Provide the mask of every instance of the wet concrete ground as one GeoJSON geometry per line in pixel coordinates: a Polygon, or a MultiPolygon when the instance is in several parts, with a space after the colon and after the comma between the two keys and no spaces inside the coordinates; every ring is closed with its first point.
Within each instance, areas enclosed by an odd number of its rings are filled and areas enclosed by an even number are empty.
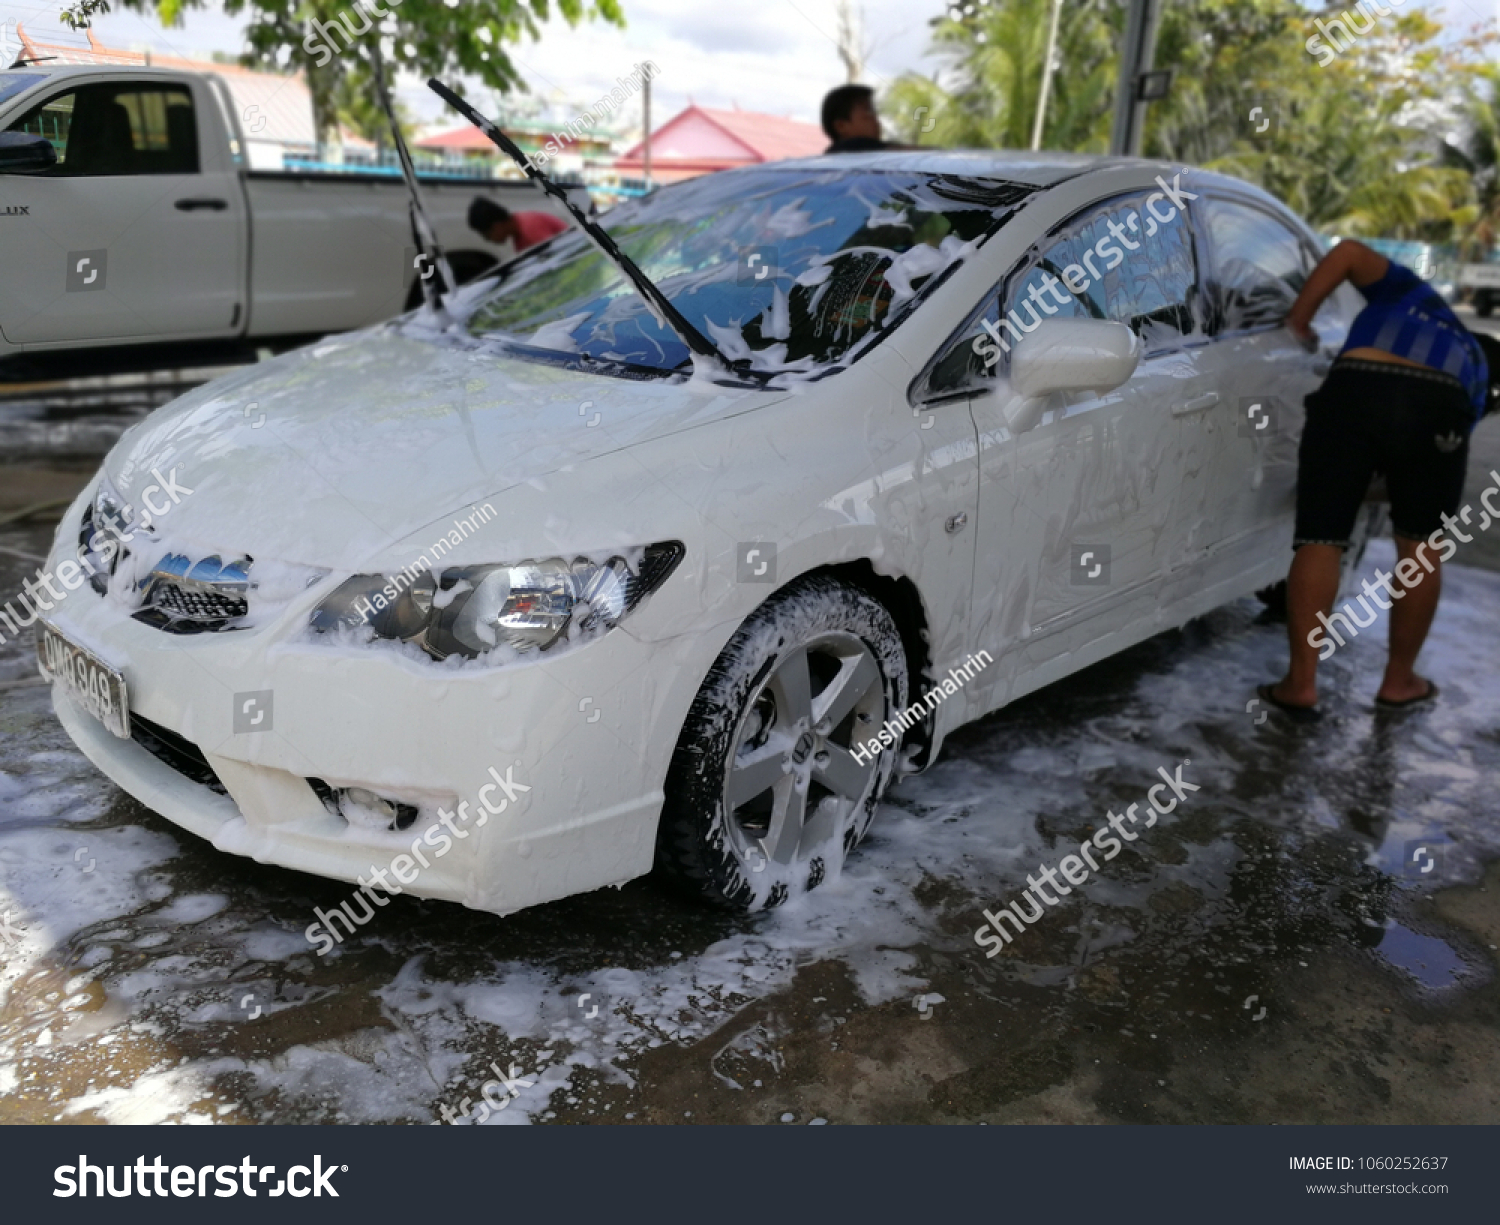
{"type": "MultiPolygon", "coordinates": [[[[301,936],[315,909],[337,906],[347,887],[226,856],[123,797],[70,746],[33,675],[28,644],[0,643],[0,1121],[428,1121],[485,1113],[489,1122],[1494,1122],[1500,1119],[1500,796],[1500,647],[1493,632],[1500,574],[1453,566],[1424,665],[1445,689],[1437,707],[1384,718],[1370,707],[1383,657],[1383,627],[1369,629],[1328,662],[1324,722],[1301,729],[1246,703],[1284,661],[1284,633],[1248,599],[1153,640],[960,731],[934,769],[897,787],[838,879],[777,912],[743,918],[699,911],[645,881],[500,918],[402,896],[325,960],[301,936]],[[1184,761],[1183,776],[1201,789],[990,961],[972,938],[985,910],[1018,898],[1026,880],[1184,761]],[[501,1112],[476,1103],[497,1068],[511,1083],[501,1112]]],[[[44,551],[49,527],[0,526],[0,590],[12,594],[44,551]]],[[[1475,465],[1500,442],[1494,422],[1482,428],[1475,465]]],[[[1381,542],[1360,567],[1366,577],[1394,556],[1381,542]]],[[[1490,562],[1483,539],[1455,560],[1490,562]]]]}

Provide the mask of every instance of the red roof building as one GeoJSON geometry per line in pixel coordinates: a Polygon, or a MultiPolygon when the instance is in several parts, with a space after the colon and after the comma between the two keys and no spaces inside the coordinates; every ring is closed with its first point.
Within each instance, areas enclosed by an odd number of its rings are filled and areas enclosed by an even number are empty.
{"type": "MultiPolygon", "coordinates": [[[[741,110],[723,110],[690,105],[651,134],[651,178],[655,183],[670,183],[722,169],[821,154],[830,142],[820,127],[788,118],[741,110]]],[[[644,176],[643,144],[635,145],[614,163],[622,177],[639,178],[644,176]]]]}

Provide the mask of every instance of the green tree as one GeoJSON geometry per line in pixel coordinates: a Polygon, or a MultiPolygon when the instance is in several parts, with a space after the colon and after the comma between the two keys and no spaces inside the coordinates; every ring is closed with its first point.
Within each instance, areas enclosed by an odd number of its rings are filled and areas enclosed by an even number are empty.
{"type": "MultiPolygon", "coordinates": [[[[1029,148],[1039,98],[1052,0],[1009,0],[1005,3],[981,4],[973,14],[939,19],[933,24],[933,51],[945,64],[936,78],[909,72],[896,80],[882,100],[881,108],[902,140],[940,146],[1029,148]]],[[[1115,62],[1112,22],[1117,24],[1114,7],[1105,0],[1064,0],[1055,61],[1062,66],[1053,75],[1043,135],[1043,147],[1103,151],[1108,144],[1115,62]]]]}
{"type": "MultiPolygon", "coordinates": [[[[405,69],[426,76],[469,76],[502,93],[525,86],[505,47],[539,34],[539,25],[556,12],[572,25],[598,18],[623,27],[624,18],[620,0],[465,0],[451,5],[441,0],[299,0],[223,0],[223,9],[230,17],[245,16],[247,47],[240,60],[248,66],[305,71],[320,131],[330,127],[349,88],[368,92],[370,43],[379,35],[383,58],[393,70],[405,69]]],[[[203,6],[205,0],[112,0],[129,10],[156,13],[165,25],[175,24],[184,12],[203,6]]],[[[110,11],[111,0],[77,0],[61,14],[62,20],[78,29],[89,25],[94,15],[110,11]]]]}
{"type": "MultiPolygon", "coordinates": [[[[1331,57],[1308,46],[1316,15],[1292,0],[1175,0],[1163,7],[1154,63],[1175,73],[1169,96],[1148,108],[1142,151],[1149,157],[1224,170],[1259,184],[1322,227],[1353,235],[1419,238],[1440,243],[1477,226],[1474,241],[1494,241],[1500,228],[1500,187],[1494,182],[1500,114],[1492,73],[1483,90],[1468,92],[1469,144],[1452,145],[1457,100],[1476,73],[1494,35],[1453,36],[1423,13],[1391,13],[1331,57]],[[1255,132],[1251,114],[1277,120],[1267,132],[1255,132]]],[[[1050,0],[975,0],[976,8],[934,22],[931,49],[943,65],[933,78],[909,73],[892,84],[881,104],[901,138],[931,145],[1027,148],[1040,87],[1050,0]]],[[[1044,130],[1044,148],[1101,153],[1108,146],[1124,8],[1102,0],[1063,0],[1058,59],[1044,130]]]]}
{"type": "Polygon", "coordinates": [[[1473,197],[1473,216],[1458,236],[1462,255],[1473,260],[1486,260],[1500,242],[1500,67],[1486,65],[1476,72],[1466,88],[1461,119],[1461,130],[1451,133],[1443,143],[1443,164],[1468,175],[1473,197]]]}
{"type": "Polygon", "coordinates": [[[1208,166],[1240,175],[1271,191],[1319,227],[1350,236],[1406,238],[1442,243],[1450,241],[1474,218],[1472,176],[1444,158],[1445,139],[1456,119],[1458,94],[1475,71],[1487,38],[1445,40],[1443,28],[1420,12],[1384,17],[1372,31],[1320,67],[1303,46],[1309,27],[1298,21],[1295,48],[1300,60],[1273,68],[1255,86],[1280,111],[1274,138],[1259,142],[1242,137],[1229,152],[1207,161],[1208,166]]]}

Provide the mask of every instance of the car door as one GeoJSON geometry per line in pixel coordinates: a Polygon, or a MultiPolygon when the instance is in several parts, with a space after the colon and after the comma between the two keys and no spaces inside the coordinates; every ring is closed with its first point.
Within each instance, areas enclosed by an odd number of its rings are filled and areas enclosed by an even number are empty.
{"type": "Polygon", "coordinates": [[[13,344],[183,338],[232,334],[240,324],[246,226],[242,193],[227,151],[199,146],[203,131],[216,132],[204,110],[209,96],[183,82],[132,77],[59,87],[9,127],[49,138],[57,149],[58,165],[42,174],[4,176],[5,198],[27,208],[26,228],[10,227],[4,233],[5,276],[0,284],[0,331],[13,344]]]}
{"type": "Polygon", "coordinates": [[[1213,435],[1202,443],[1211,460],[1201,499],[1184,510],[1198,525],[1188,560],[1206,582],[1226,581],[1252,563],[1273,539],[1277,548],[1289,547],[1295,507],[1297,449],[1303,418],[1303,398],[1317,386],[1351,319],[1344,296],[1330,298],[1313,323],[1322,340],[1321,352],[1309,354],[1284,326],[1287,313],[1320,254],[1310,241],[1267,208],[1247,199],[1207,193],[1195,206],[1208,246],[1212,338],[1201,356],[1205,370],[1220,388],[1220,405],[1201,420],[1201,428],[1213,435]]]}
{"type": "Polygon", "coordinates": [[[1191,228],[1181,216],[1149,217],[1145,192],[1098,202],[1036,243],[938,358],[920,393],[927,398],[964,395],[974,417],[981,452],[974,608],[975,641],[996,655],[1023,647],[1034,685],[1080,666],[1054,634],[1089,642],[1135,620],[1150,624],[1157,611],[1157,590],[1175,551],[1180,409],[1206,392],[1190,346],[1198,337],[1196,256],[1191,228]],[[1142,336],[1145,354],[1134,377],[1113,392],[1057,394],[1044,404],[1034,428],[1011,427],[1019,400],[1008,387],[1008,357],[995,337],[1015,351],[1045,318],[1101,318],[1127,323],[1142,336]]]}

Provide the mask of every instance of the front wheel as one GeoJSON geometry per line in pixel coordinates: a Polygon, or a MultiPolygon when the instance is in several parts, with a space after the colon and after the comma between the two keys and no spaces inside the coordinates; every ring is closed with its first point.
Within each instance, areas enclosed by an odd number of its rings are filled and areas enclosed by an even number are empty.
{"type": "Polygon", "coordinates": [[[724,648],[692,704],[669,769],[656,855],[657,870],[675,885],[714,903],[748,911],[779,904],[837,873],[845,856],[864,835],[896,765],[899,749],[867,745],[908,701],[908,667],[901,635],[889,611],[870,594],[825,576],[801,578],[753,613],[724,648]]]}

